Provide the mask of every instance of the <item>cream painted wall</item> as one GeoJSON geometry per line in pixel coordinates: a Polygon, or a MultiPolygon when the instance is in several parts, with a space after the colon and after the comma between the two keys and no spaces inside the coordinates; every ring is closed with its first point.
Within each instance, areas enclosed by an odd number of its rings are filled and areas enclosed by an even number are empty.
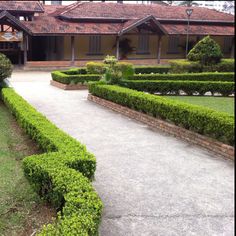
{"type": "MultiPolygon", "coordinates": [[[[75,59],[78,60],[82,59],[87,60],[103,59],[107,55],[116,55],[116,47],[114,47],[116,43],[116,36],[102,36],[101,43],[101,49],[102,55],[95,55],[97,56],[88,55],[89,49],[89,36],[80,35],[75,37],[75,59]]],[[[161,53],[161,59],[176,59],[185,58],[186,36],[179,36],[179,53],[174,54],[168,52],[168,48],[169,38],[168,36],[162,36],[161,53]]],[[[132,54],[128,55],[128,59],[153,59],[157,58],[157,49],[158,35],[150,35],[150,54],[146,55],[140,55],[136,53],[136,49],[132,54]]],[[[62,60],[71,60],[71,40],[69,35],[64,38],[64,49],[63,56],[62,60]]],[[[130,35],[126,34],[121,38],[129,38],[131,41],[131,46],[137,49],[138,47],[138,35],[130,35]]],[[[220,45],[223,50],[224,42],[224,37],[220,36],[214,36],[213,39],[220,44],[220,45]]],[[[190,36],[189,41],[197,42],[197,36],[190,36]]],[[[227,54],[226,57],[230,57],[230,54],[227,54]]]]}

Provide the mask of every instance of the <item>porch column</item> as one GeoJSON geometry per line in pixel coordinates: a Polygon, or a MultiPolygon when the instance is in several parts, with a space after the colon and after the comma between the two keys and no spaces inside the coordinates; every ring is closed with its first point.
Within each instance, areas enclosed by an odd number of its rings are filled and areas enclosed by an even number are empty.
{"type": "Polygon", "coordinates": [[[117,36],[116,41],[116,57],[118,61],[120,56],[119,54],[121,53],[119,53],[120,47],[120,38],[121,37],[117,36]]]}
{"type": "Polygon", "coordinates": [[[74,65],[75,61],[75,36],[71,36],[71,64],[74,65]]]}
{"type": "Polygon", "coordinates": [[[158,39],[157,48],[157,56],[158,64],[160,64],[161,56],[161,47],[162,35],[159,35],[158,39]]]}
{"type": "Polygon", "coordinates": [[[28,41],[28,37],[25,33],[23,37],[23,42],[24,56],[24,65],[26,65],[27,61],[27,51],[28,41]]]}

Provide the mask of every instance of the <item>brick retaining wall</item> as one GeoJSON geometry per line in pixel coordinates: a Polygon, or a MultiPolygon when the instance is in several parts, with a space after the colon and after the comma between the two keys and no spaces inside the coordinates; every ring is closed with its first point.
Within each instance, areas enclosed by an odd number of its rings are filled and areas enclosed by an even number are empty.
{"type": "Polygon", "coordinates": [[[51,85],[64,90],[84,90],[88,89],[88,86],[87,85],[77,84],[65,84],[52,80],[50,82],[51,85]]]}
{"type": "Polygon", "coordinates": [[[153,117],[137,111],[131,109],[112,102],[89,94],[88,96],[88,100],[92,101],[98,104],[111,109],[124,115],[128,117],[136,120],[146,124],[150,127],[155,130],[161,130],[174,136],[185,140],[193,144],[196,144],[210,151],[229,159],[234,160],[234,147],[225,144],[210,138],[188,130],[183,128],[159,119],[153,117]]]}

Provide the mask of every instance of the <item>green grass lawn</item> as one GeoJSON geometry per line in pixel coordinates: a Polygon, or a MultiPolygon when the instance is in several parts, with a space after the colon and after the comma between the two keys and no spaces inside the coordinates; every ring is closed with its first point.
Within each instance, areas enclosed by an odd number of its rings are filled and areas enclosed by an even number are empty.
{"type": "Polygon", "coordinates": [[[30,235],[50,219],[55,214],[54,210],[50,209],[40,200],[38,196],[33,190],[24,176],[21,160],[26,156],[34,154],[39,152],[34,144],[22,131],[18,126],[15,120],[8,111],[8,109],[0,102],[0,236],[11,235],[11,236],[18,235],[30,235]]]}
{"type": "Polygon", "coordinates": [[[201,106],[207,107],[221,112],[225,112],[231,115],[234,115],[234,98],[230,97],[210,97],[204,96],[206,97],[190,96],[163,96],[166,98],[175,100],[201,106]]]}

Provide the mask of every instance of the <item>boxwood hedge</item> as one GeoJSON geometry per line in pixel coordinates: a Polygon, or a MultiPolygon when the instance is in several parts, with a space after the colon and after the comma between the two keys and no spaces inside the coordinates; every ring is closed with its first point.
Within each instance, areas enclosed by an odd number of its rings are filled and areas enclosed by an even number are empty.
{"type": "Polygon", "coordinates": [[[38,112],[21,97],[15,93],[13,89],[6,88],[2,90],[2,96],[5,103],[9,108],[21,126],[32,139],[36,141],[39,145],[46,153],[41,155],[37,155],[26,157],[23,161],[23,166],[25,174],[36,191],[44,198],[51,202],[57,210],[61,210],[57,220],[54,224],[46,225],[39,235],[51,236],[60,235],[97,235],[103,206],[101,201],[98,195],[94,189],[89,179],[93,178],[96,167],[96,161],[94,156],[86,150],[86,147],[59,129],[38,112]]]}
{"type": "Polygon", "coordinates": [[[170,66],[166,65],[166,66],[164,65],[162,66],[135,66],[135,73],[138,74],[152,74],[150,73],[158,74],[156,73],[161,74],[165,74],[169,72],[170,70],[170,66]]]}
{"type": "Polygon", "coordinates": [[[86,83],[90,81],[97,81],[99,80],[101,76],[100,75],[84,74],[76,74],[75,69],[70,71],[67,71],[67,75],[65,72],[59,71],[53,71],[51,74],[53,80],[64,84],[71,84],[71,83],[75,84],[82,83],[82,84],[86,83]],[[75,74],[73,74],[74,72],[75,74]]]}
{"type": "Polygon", "coordinates": [[[146,92],[151,93],[157,93],[166,94],[170,93],[179,94],[181,90],[182,91],[183,91],[188,95],[192,95],[196,93],[199,93],[199,95],[203,95],[207,92],[211,92],[212,94],[219,93],[223,96],[228,96],[234,93],[234,82],[209,81],[175,81],[166,80],[162,81],[154,80],[155,81],[149,80],[125,80],[120,82],[120,85],[128,88],[146,92]]]}
{"type": "Polygon", "coordinates": [[[205,81],[235,81],[235,74],[233,73],[191,73],[187,74],[150,74],[134,75],[133,77],[129,77],[129,79],[134,80],[178,80],[205,81]]]}
{"type": "Polygon", "coordinates": [[[147,94],[126,88],[121,87],[112,85],[103,85],[96,83],[91,83],[89,86],[90,93],[94,95],[141,112],[145,113],[154,117],[157,117],[171,122],[177,125],[196,132],[210,137],[231,145],[234,145],[234,117],[227,114],[215,111],[214,110],[198,106],[175,101],[158,96],[147,94]]]}

